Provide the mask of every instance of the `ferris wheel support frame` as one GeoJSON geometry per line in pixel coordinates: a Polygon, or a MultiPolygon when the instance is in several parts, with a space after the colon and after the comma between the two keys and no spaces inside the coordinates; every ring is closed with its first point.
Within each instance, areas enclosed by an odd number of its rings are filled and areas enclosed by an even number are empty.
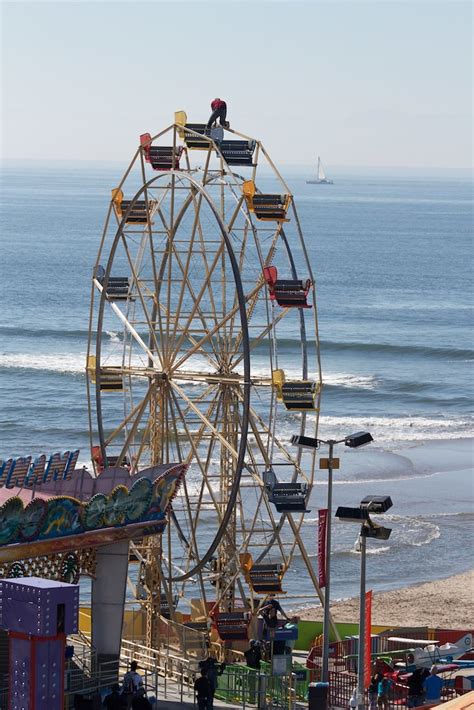
{"type": "MultiPolygon", "coordinates": [[[[149,202],[148,191],[160,178],[169,178],[171,185],[166,189],[174,195],[175,183],[178,177],[187,180],[193,187],[190,194],[176,216],[174,210],[174,198],[171,202],[171,217],[167,225],[160,208],[166,198],[165,192],[155,211],[160,218],[168,235],[170,254],[173,246],[173,241],[181,219],[192,202],[197,205],[194,222],[194,229],[199,220],[200,203],[205,199],[219,226],[224,242],[221,249],[225,246],[231,262],[234,279],[238,293],[238,305],[201,340],[197,339],[188,352],[173,364],[177,368],[182,364],[219,330],[224,322],[234,317],[235,313],[239,310],[244,353],[239,357],[239,362],[244,361],[244,378],[238,382],[243,389],[243,416],[241,422],[242,433],[238,453],[214,427],[214,433],[226,451],[230,452],[237,460],[238,472],[231,490],[232,495],[223,518],[219,515],[220,523],[216,537],[199,563],[179,576],[171,577],[171,561],[169,561],[170,583],[190,579],[208,563],[226,533],[225,529],[234,509],[243,468],[249,427],[251,377],[250,372],[250,352],[256,343],[264,341],[265,337],[284,316],[287,309],[281,313],[273,323],[267,325],[260,334],[255,343],[250,344],[247,319],[251,317],[252,309],[251,298],[256,305],[258,296],[265,283],[264,279],[260,278],[255,288],[245,295],[239,273],[240,268],[230,242],[230,233],[237,218],[244,210],[245,201],[242,194],[236,195],[236,202],[229,220],[224,221],[205,187],[206,183],[210,184],[219,179],[221,184],[222,202],[225,189],[239,189],[234,174],[221,155],[221,175],[216,176],[209,169],[211,153],[219,147],[209,138],[209,149],[207,153],[202,184],[192,178],[191,175],[181,170],[164,171],[157,177],[146,182],[144,155],[142,148],[138,149],[119,186],[121,188],[128,176],[136,159],[140,157],[143,185],[130,202],[134,203],[143,192],[146,204],[149,202]],[[250,303],[248,315],[245,307],[250,303]]],[[[323,602],[323,596],[300,534],[302,519],[297,523],[291,514],[283,513],[278,523],[274,522],[274,536],[267,549],[275,542],[281,544],[279,533],[287,518],[294,536],[295,544],[299,549],[319,597],[323,602]]],[[[161,369],[163,364],[157,361],[158,347],[155,353],[146,345],[122,313],[119,307],[108,301],[130,334],[149,357],[151,366],[161,369]]],[[[105,277],[101,284],[94,278],[93,288],[103,291],[109,279],[115,250],[124,229],[128,215],[133,207],[130,203],[128,211],[123,214],[108,258],[105,277]]],[[[273,258],[272,251],[279,236],[285,246],[293,278],[297,278],[296,266],[282,224],[279,224],[274,236],[273,245],[263,263],[273,258]]],[[[169,382],[173,397],[179,396],[201,421],[210,426],[209,422],[199,409],[176,382],[169,382]]],[[[307,377],[308,369],[308,360],[305,321],[301,309],[299,313],[303,370],[303,377],[307,377]]],[[[310,275],[314,283],[309,261],[293,199],[291,198],[292,209],[299,238],[310,275]]],[[[290,193],[288,187],[260,141],[256,143],[257,156],[261,152],[271,165],[286,190],[290,193]]],[[[294,465],[293,480],[299,475],[306,477],[301,468],[301,450],[295,457],[288,456],[289,462],[294,465]]],[[[154,136],[150,143],[168,131],[173,129],[173,150],[176,146],[176,135],[180,128],[176,123],[154,136]]],[[[112,210],[112,203],[107,217],[96,266],[98,265],[105,242],[105,238],[112,210]]],[[[99,384],[96,384],[96,402],[99,425],[102,421],[99,384]]],[[[105,303],[108,297],[102,292],[100,304],[100,331],[105,303]]],[[[149,389],[148,395],[128,415],[133,419],[133,412],[147,406],[147,399],[151,394],[149,389]]],[[[100,439],[103,458],[106,460],[106,441],[102,429],[100,439]]],[[[249,214],[247,218],[249,231],[255,233],[255,227],[249,214]]],[[[313,454],[311,466],[310,481],[314,476],[315,456],[313,454]]],[[[305,430],[306,412],[301,415],[301,431],[305,430]]],[[[188,170],[191,170],[188,153],[185,149],[184,154],[188,170]]],[[[143,233],[149,232],[151,237],[150,217],[143,233]]],[[[230,132],[247,139],[253,140],[243,134],[232,130],[230,132]]],[[[128,447],[126,441],[120,453],[122,457],[128,447]]],[[[317,348],[317,357],[320,373],[320,354],[317,348]]],[[[252,174],[255,179],[257,167],[255,163],[252,174]]],[[[155,291],[159,279],[155,271],[155,291]]],[[[316,330],[317,336],[317,317],[314,311],[316,330]]],[[[319,409],[316,413],[316,428],[319,415],[319,409]]],[[[184,332],[182,332],[180,343],[184,342],[184,332]]],[[[273,520],[273,513],[268,504],[271,519],[273,520]]],[[[174,326],[174,335],[176,335],[177,319],[174,326]]],[[[133,264],[130,259],[130,267],[133,274],[133,264]]],[[[89,406],[89,419],[91,423],[91,411],[89,406]]],[[[100,355],[100,343],[96,354],[100,355]]],[[[273,439],[285,451],[273,435],[273,439]]],[[[97,372],[100,358],[97,357],[97,372]]],[[[263,454],[265,446],[259,448],[263,454]]],[[[138,289],[141,299],[143,293],[138,289]]],[[[161,270],[165,267],[162,261],[161,270]]],[[[93,306],[91,298],[91,314],[93,306]]],[[[133,436],[133,429],[129,435],[133,436]]]]}

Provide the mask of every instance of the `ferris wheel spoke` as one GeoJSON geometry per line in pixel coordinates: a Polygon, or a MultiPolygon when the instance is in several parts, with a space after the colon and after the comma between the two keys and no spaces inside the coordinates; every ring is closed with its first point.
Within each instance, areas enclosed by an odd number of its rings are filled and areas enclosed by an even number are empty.
{"type": "MultiPolygon", "coordinates": [[[[196,305],[196,312],[203,328],[203,332],[207,331],[209,327],[201,307],[200,306],[189,278],[188,269],[182,265],[182,263],[177,252],[175,252],[176,259],[180,267],[183,277],[182,283],[183,285],[182,293],[186,285],[192,300],[196,305]]],[[[175,318],[175,322],[172,341],[176,343],[176,331],[179,329],[181,335],[185,335],[191,342],[196,339],[191,337],[185,327],[178,327],[178,318],[175,318]]],[[[217,367],[220,355],[219,347],[211,341],[212,352],[214,353],[214,363],[217,367]]],[[[212,320],[217,323],[217,314],[215,311],[214,301],[212,297],[210,299],[212,308],[214,313],[212,320]]],[[[176,344],[173,347],[174,353],[174,358],[176,358],[178,351],[176,344]]],[[[210,284],[210,275],[206,278],[210,284]]],[[[191,259],[192,254],[188,254],[188,259],[191,259]]],[[[179,303],[178,309],[180,309],[182,304],[179,303]]],[[[209,288],[211,295],[213,293],[209,288]]],[[[170,361],[173,362],[173,356],[170,361]]]]}
{"type": "MultiPolygon", "coordinates": [[[[252,317],[253,313],[259,299],[261,290],[264,285],[263,278],[259,283],[258,290],[253,292],[251,296],[246,297],[246,303],[249,304],[247,308],[247,317],[249,322],[252,317]]],[[[233,359],[231,360],[233,367],[237,364],[242,360],[242,355],[239,351],[242,341],[242,332],[239,332],[236,338],[235,343],[235,353],[240,353],[237,361],[233,359]]],[[[252,346],[253,337],[250,346],[251,348],[252,346]]]]}
{"type": "MultiPolygon", "coordinates": [[[[208,473],[213,453],[217,443],[216,437],[211,437],[208,447],[207,453],[204,461],[198,447],[202,437],[208,428],[207,423],[203,421],[197,437],[192,435],[188,427],[175,393],[172,392],[177,407],[179,408],[182,421],[188,435],[192,450],[189,457],[193,454],[201,470],[202,478],[200,497],[203,495],[204,488],[207,488],[208,493],[213,503],[218,517],[222,519],[222,513],[213,488],[209,480],[208,473]]],[[[216,397],[206,412],[206,420],[212,421],[213,426],[217,431],[219,422],[222,418],[222,394],[217,392],[216,397]]],[[[198,518],[197,514],[195,520],[197,525],[198,518]]]]}
{"type": "MultiPolygon", "coordinates": [[[[181,336],[175,344],[175,355],[177,356],[186,337],[186,334],[190,328],[195,315],[199,307],[199,304],[207,288],[210,279],[219,262],[219,258],[223,252],[225,244],[221,243],[215,255],[208,274],[197,296],[186,321],[181,328],[182,332],[181,336]]],[[[216,324],[211,330],[212,334],[218,331],[221,326],[222,321],[216,324]]],[[[175,367],[179,367],[181,363],[181,359],[177,365],[175,365],[175,361],[172,362],[175,367]]],[[[202,343],[208,342],[208,338],[203,338],[202,343]]]]}
{"type": "MultiPolygon", "coordinates": [[[[245,260],[247,243],[248,239],[249,225],[245,223],[244,232],[242,238],[242,242],[240,250],[239,259],[239,273],[244,273],[244,269],[246,264],[245,260]]],[[[233,335],[234,329],[234,325],[235,321],[232,321],[229,330],[229,339],[231,342],[233,335]]],[[[234,296],[233,307],[238,306],[238,302],[237,291],[234,296]]],[[[250,309],[247,306],[247,317],[250,321],[251,313],[250,309]]],[[[236,347],[237,349],[240,345],[240,341],[236,347]]],[[[254,298],[257,299],[258,295],[256,294],[254,298]]]]}
{"type": "MultiPolygon", "coordinates": [[[[138,427],[141,422],[144,412],[150,400],[152,393],[152,388],[150,387],[142,401],[133,410],[134,414],[133,417],[127,416],[119,428],[115,430],[113,439],[110,435],[105,445],[112,444],[115,438],[123,429],[127,429],[124,442],[123,443],[119,455],[119,460],[124,460],[126,454],[136,434],[138,427]],[[133,424],[128,428],[130,421],[133,424]]],[[[138,464],[138,460],[130,464],[132,465],[132,471],[135,470],[138,464]]]]}
{"type": "MultiPolygon", "coordinates": [[[[113,302],[109,302],[111,308],[117,316],[127,332],[141,348],[141,349],[154,364],[157,367],[161,370],[162,365],[159,356],[154,354],[145,343],[134,326],[122,312],[120,308],[113,302]]],[[[94,280],[95,284],[102,294],[103,291],[103,287],[95,278],[94,280]]]]}
{"type": "MultiPolygon", "coordinates": [[[[168,233],[168,247],[163,260],[160,277],[161,283],[164,282],[165,266],[168,270],[167,289],[167,300],[168,306],[167,311],[171,314],[172,255],[180,267],[183,276],[180,299],[184,293],[185,285],[192,296],[193,308],[187,322],[181,328],[182,336],[174,348],[178,354],[184,336],[188,333],[189,327],[196,313],[201,320],[204,330],[208,329],[204,314],[200,306],[206,287],[211,281],[211,271],[208,270],[208,277],[197,298],[192,288],[189,277],[189,268],[184,268],[175,245],[176,232],[179,228],[182,218],[192,201],[195,206],[195,195],[194,191],[182,207],[173,230],[162,217],[168,233]]],[[[207,270],[207,262],[204,248],[197,252],[192,249],[195,227],[193,227],[192,240],[186,252],[188,265],[192,256],[198,256],[206,261],[207,270]]],[[[167,318],[166,323],[166,329],[162,332],[168,351],[171,341],[169,329],[172,318],[167,318]]],[[[174,317],[174,330],[177,330],[178,317],[174,317]]],[[[200,228],[199,214],[196,214],[195,221],[200,228]]],[[[216,254],[216,263],[219,258],[216,254]]],[[[177,309],[178,314],[181,309],[177,309]]],[[[202,199],[201,192],[199,196],[202,199]]]]}
{"type": "MultiPolygon", "coordinates": [[[[207,399],[211,394],[215,387],[215,383],[210,383],[208,387],[199,395],[194,397],[194,404],[198,404],[199,402],[203,402],[207,400],[207,399]]],[[[190,407],[187,406],[183,411],[183,418],[187,418],[191,411],[190,407]]],[[[186,381],[193,381],[191,376],[186,376],[186,381]]],[[[196,380],[194,381],[204,381],[202,380],[196,380]]],[[[202,427],[204,425],[201,423],[202,427]]]]}
{"type": "MultiPolygon", "coordinates": [[[[171,303],[172,263],[172,251],[174,235],[174,192],[173,188],[174,184],[174,180],[171,182],[170,197],[173,212],[170,216],[170,221],[167,220],[162,210],[160,210],[160,218],[166,234],[166,242],[159,274],[155,274],[155,283],[156,301],[160,306],[165,305],[165,313],[172,314],[171,303]],[[162,296],[163,285],[167,285],[164,300],[162,296]],[[166,272],[168,272],[168,278],[166,278],[166,272]],[[165,299],[166,305],[162,304],[165,299]]],[[[161,308],[157,311],[162,346],[165,352],[165,358],[168,359],[170,317],[163,319],[161,315],[161,308]]],[[[152,257],[152,264],[155,265],[155,259],[152,257]]]]}
{"type": "MultiPolygon", "coordinates": [[[[201,250],[205,271],[205,277],[209,283],[212,283],[211,279],[213,272],[212,265],[210,267],[206,252],[206,246],[201,221],[199,221],[199,238],[201,246],[201,250]]],[[[215,299],[213,289],[209,287],[209,297],[213,316],[214,324],[218,323],[218,310],[215,299]]],[[[222,335],[219,330],[217,333],[218,342],[216,346],[218,354],[221,353],[224,345],[222,335]]]]}
{"type": "Polygon", "coordinates": [[[153,326],[153,318],[150,314],[147,307],[145,298],[140,281],[137,274],[132,260],[127,248],[127,256],[129,259],[130,266],[132,273],[132,277],[135,284],[135,290],[139,297],[146,323],[148,327],[148,332],[153,346],[153,350],[156,354],[158,356],[161,368],[164,368],[164,357],[160,347],[159,342],[156,336],[155,328],[153,326]]]}
{"type": "MultiPolygon", "coordinates": [[[[286,316],[290,309],[286,308],[281,311],[279,315],[275,317],[271,323],[270,323],[257,334],[253,336],[249,344],[250,350],[254,350],[260,344],[265,341],[266,336],[270,334],[274,337],[275,333],[276,325],[286,316]]],[[[244,355],[240,354],[236,359],[232,361],[232,365],[234,369],[241,363],[244,355]]]]}
{"type": "MultiPolygon", "coordinates": [[[[299,476],[303,477],[309,483],[309,479],[302,469],[299,461],[291,456],[281,442],[271,431],[258,412],[251,406],[249,411],[252,421],[258,422],[258,424],[263,430],[266,436],[273,439],[274,445],[278,448],[279,452],[295,470],[299,476]]],[[[315,454],[313,454],[313,465],[314,467],[315,454]]],[[[254,433],[258,431],[255,427],[254,433]]],[[[260,434],[258,434],[260,440],[261,442],[260,434]]]]}
{"type": "Polygon", "coordinates": [[[178,386],[174,381],[170,381],[170,385],[173,389],[197,416],[208,428],[210,432],[214,434],[216,438],[220,441],[224,448],[229,451],[229,452],[234,459],[238,459],[238,453],[236,450],[211,423],[199,409],[185,393],[182,388],[178,386]]]}
{"type": "MultiPolygon", "coordinates": [[[[175,392],[171,392],[174,403],[187,437],[190,447],[190,451],[187,458],[186,463],[188,463],[194,458],[200,468],[202,476],[201,485],[197,504],[201,503],[205,488],[207,488],[208,493],[214,505],[218,517],[222,518],[222,512],[219,507],[215,494],[207,474],[212,453],[215,446],[215,440],[211,439],[205,461],[202,461],[198,446],[202,436],[206,430],[207,425],[203,422],[196,438],[190,431],[175,392]]],[[[220,405],[220,401],[215,401],[212,406],[206,413],[206,418],[209,420],[214,410],[214,420],[213,424],[217,429],[220,405]]],[[[199,505],[194,518],[191,512],[191,507],[187,498],[188,505],[187,507],[190,517],[189,524],[191,529],[195,530],[198,525],[200,510],[199,505]]]]}
{"type": "MultiPolygon", "coordinates": [[[[214,334],[234,317],[239,309],[238,305],[229,311],[219,322],[216,326],[203,337],[175,364],[173,369],[175,370],[181,367],[183,363],[187,361],[192,355],[212,338],[214,334]]],[[[252,297],[261,286],[257,286],[247,297],[248,298],[252,297]]],[[[243,360],[245,356],[244,352],[239,360],[239,362],[243,360]]]]}
{"type": "MultiPolygon", "coordinates": [[[[184,569],[178,570],[181,574],[186,574],[193,565],[200,561],[200,558],[196,535],[197,523],[197,515],[193,518],[193,508],[188,489],[188,484],[186,478],[183,480],[182,495],[185,501],[185,519],[188,536],[192,542],[186,540],[186,544],[184,552],[185,560],[184,569]]],[[[174,392],[170,391],[173,402],[182,423],[187,431],[186,423],[182,416],[179,405],[174,392]]],[[[176,414],[171,406],[173,425],[177,442],[179,442],[179,435],[176,414]]],[[[183,536],[182,525],[178,520],[176,511],[175,510],[173,519],[177,528],[178,536],[183,536]]],[[[192,452],[196,455],[193,437],[186,431],[192,452]]],[[[201,593],[205,599],[205,590],[202,578],[202,574],[198,576],[201,589],[201,593]]],[[[186,460],[187,465],[191,460],[189,455],[186,460]]]]}
{"type": "MultiPolygon", "coordinates": [[[[205,275],[208,280],[211,276],[202,237],[202,229],[199,217],[199,212],[202,202],[203,197],[200,192],[197,199],[193,195],[193,203],[195,214],[190,239],[190,245],[187,252],[186,262],[184,268],[177,255],[182,273],[184,277],[181,284],[180,294],[176,310],[180,313],[186,287],[187,286],[193,300],[195,302],[196,296],[190,282],[188,275],[190,265],[193,254],[192,246],[194,245],[196,237],[196,232],[198,232],[201,245],[201,250],[200,255],[204,263],[205,269],[205,275]]],[[[212,290],[210,291],[211,316],[215,323],[217,320],[217,312],[213,296],[212,290]]],[[[201,309],[199,309],[199,315],[204,329],[207,329],[207,325],[201,309]]],[[[173,334],[173,340],[176,340],[176,335],[178,327],[178,318],[175,318],[175,322],[173,334]]],[[[218,356],[218,348],[215,348],[216,359],[218,356]]]]}
{"type": "MultiPolygon", "coordinates": [[[[264,265],[271,264],[275,250],[279,233],[279,229],[277,229],[267,253],[266,257],[263,256],[260,244],[257,236],[255,235],[255,241],[259,258],[259,262],[262,270],[264,265]]],[[[259,291],[250,297],[246,297],[246,302],[250,303],[247,309],[247,317],[249,321],[251,319],[258,302],[260,294],[260,288],[259,291]]],[[[256,341],[255,345],[268,334],[269,330],[265,330],[258,336],[256,336],[256,341]]],[[[260,274],[257,281],[261,288],[265,286],[265,280],[262,274],[260,274]]],[[[242,336],[241,332],[236,340],[236,351],[238,350],[242,336]]],[[[288,309],[286,309],[281,313],[280,318],[283,318],[288,309]]],[[[241,361],[241,356],[237,362],[233,362],[234,366],[241,361]]],[[[273,325],[276,325],[276,321],[274,321],[273,325]]]]}

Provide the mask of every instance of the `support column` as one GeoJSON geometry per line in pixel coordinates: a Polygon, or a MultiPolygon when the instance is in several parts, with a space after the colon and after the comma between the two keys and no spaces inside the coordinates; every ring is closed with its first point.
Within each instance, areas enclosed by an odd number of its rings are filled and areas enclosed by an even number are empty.
{"type": "Polygon", "coordinates": [[[129,550],[129,541],[125,540],[97,549],[96,577],[92,582],[92,643],[97,652],[99,663],[117,660],[120,654],[127,581],[129,550]]]}

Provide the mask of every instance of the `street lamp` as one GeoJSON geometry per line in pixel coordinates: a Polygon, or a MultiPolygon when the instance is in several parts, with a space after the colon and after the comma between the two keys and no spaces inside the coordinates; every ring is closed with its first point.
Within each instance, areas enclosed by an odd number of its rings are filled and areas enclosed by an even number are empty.
{"type": "Polygon", "coordinates": [[[329,445],[328,459],[320,459],[320,468],[328,469],[328,482],[327,505],[328,512],[326,534],[326,582],[324,590],[323,646],[322,668],[321,681],[328,682],[329,676],[329,648],[330,626],[330,572],[331,550],[331,528],[332,506],[332,475],[333,469],[339,469],[339,459],[332,456],[335,444],[343,443],[350,448],[358,448],[371,442],[373,438],[369,432],[362,431],[347,436],[339,440],[325,440],[304,436],[292,435],[291,443],[301,448],[318,449],[321,444],[329,445]]]}
{"type": "Polygon", "coordinates": [[[392,530],[376,524],[370,518],[370,513],[383,514],[393,506],[390,496],[366,496],[361,502],[359,508],[343,507],[337,507],[336,517],[345,522],[353,522],[361,524],[359,539],[359,549],[361,554],[360,575],[359,626],[358,653],[358,681],[357,685],[358,709],[364,710],[365,706],[364,698],[365,694],[364,672],[365,668],[365,637],[366,617],[365,613],[366,579],[366,541],[367,537],[383,540],[388,540],[392,530]]]}

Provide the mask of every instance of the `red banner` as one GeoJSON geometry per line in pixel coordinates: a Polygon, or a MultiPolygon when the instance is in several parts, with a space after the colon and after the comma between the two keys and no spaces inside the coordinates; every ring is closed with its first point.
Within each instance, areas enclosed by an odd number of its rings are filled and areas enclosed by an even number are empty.
{"type": "Polygon", "coordinates": [[[319,513],[318,522],[318,582],[320,587],[322,588],[326,586],[326,558],[327,524],[328,509],[321,509],[317,512],[319,513]]]}
{"type": "Polygon", "coordinates": [[[365,662],[364,675],[364,687],[366,688],[370,685],[371,677],[371,617],[372,595],[372,591],[368,591],[365,596],[365,629],[364,648],[365,646],[364,655],[365,662]]]}

